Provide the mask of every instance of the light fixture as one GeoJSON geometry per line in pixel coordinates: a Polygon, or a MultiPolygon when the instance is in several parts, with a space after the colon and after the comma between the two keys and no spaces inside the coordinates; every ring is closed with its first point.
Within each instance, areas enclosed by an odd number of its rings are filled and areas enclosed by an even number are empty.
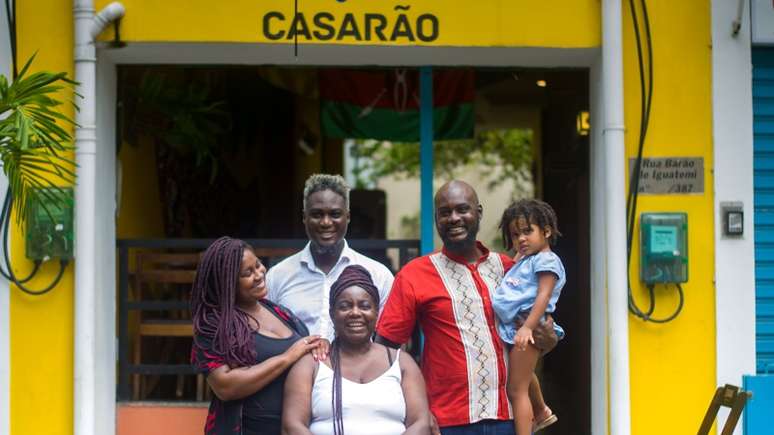
{"type": "Polygon", "coordinates": [[[543,87],[543,88],[547,86],[547,82],[546,81],[541,79],[536,81],[536,85],[539,87],[543,87]]]}
{"type": "Polygon", "coordinates": [[[589,134],[590,128],[589,116],[589,112],[584,110],[579,112],[576,118],[576,127],[577,131],[580,136],[586,136],[589,134]]]}

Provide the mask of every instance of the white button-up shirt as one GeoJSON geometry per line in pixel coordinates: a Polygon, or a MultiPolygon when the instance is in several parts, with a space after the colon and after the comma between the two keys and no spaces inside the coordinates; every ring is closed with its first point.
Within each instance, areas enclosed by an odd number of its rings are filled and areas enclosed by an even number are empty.
{"type": "Polygon", "coordinates": [[[369,271],[380,296],[379,306],[380,312],[387,298],[393,282],[393,275],[384,265],[349,248],[345,240],[344,247],[338,260],[327,275],[316,267],[309,244],[301,251],[287,258],[269,270],[266,277],[269,300],[287,307],[304,322],[311,334],[318,334],[324,338],[333,339],[334,332],[329,313],[329,297],[331,285],[337,280],[343,270],[350,265],[360,265],[369,271]]]}

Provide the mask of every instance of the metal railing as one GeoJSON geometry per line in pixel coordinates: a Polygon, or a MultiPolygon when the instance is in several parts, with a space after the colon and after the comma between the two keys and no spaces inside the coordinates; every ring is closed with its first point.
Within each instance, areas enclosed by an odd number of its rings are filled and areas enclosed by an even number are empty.
{"type": "MultiPolygon", "coordinates": [[[[191,375],[196,374],[190,364],[132,363],[129,356],[130,347],[129,338],[129,312],[158,311],[171,310],[187,311],[189,307],[189,300],[133,300],[130,296],[130,282],[134,272],[130,267],[130,256],[139,251],[171,253],[194,253],[204,251],[215,239],[119,239],[117,243],[118,257],[119,327],[119,340],[118,357],[119,361],[118,400],[131,400],[131,375],[191,375]]],[[[394,272],[419,254],[420,244],[418,240],[387,240],[353,239],[347,241],[350,247],[367,255],[372,252],[381,252],[385,263],[389,263],[386,251],[397,251],[397,267],[391,264],[385,264],[394,272]]],[[[308,241],[304,239],[247,239],[246,241],[258,251],[268,252],[273,249],[279,252],[301,251],[308,241]]],[[[282,258],[266,258],[268,268],[282,258]]],[[[134,345],[141,346],[139,340],[134,345]]]]}

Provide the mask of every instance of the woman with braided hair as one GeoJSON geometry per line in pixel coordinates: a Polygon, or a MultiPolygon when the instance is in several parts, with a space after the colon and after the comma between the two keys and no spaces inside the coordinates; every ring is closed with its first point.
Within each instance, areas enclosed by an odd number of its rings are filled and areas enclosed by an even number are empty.
{"type": "Polygon", "coordinates": [[[203,255],[196,274],[191,295],[191,307],[194,330],[194,341],[191,358],[194,369],[207,375],[207,381],[214,393],[204,431],[205,435],[280,435],[280,425],[283,385],[289,368],[300,358],[314,351],[317,359],[327,356],[328,344],[317,336],[309,336],[306,327],[289,310],[266,300],[265,275],[266,270],[249,245],[238,239],[223,237],[211,244],[203,255]]]}
{"type": "Polygon", "coordinates": [[[309,356],[302,357],[291,370],[286,381],[282,421],[283,434],[348,435],[370,434],[375,435],[430,434],[430,416],[423,379],[418,367],[409,354],[372,342],[379,307],[379,293],[366,269],[358,265],[351,265],[344,269],[338,279],[330,288],[329,311],[335,331],[335,338],[331,346],[330,357],[317,363],[309,356]]]}

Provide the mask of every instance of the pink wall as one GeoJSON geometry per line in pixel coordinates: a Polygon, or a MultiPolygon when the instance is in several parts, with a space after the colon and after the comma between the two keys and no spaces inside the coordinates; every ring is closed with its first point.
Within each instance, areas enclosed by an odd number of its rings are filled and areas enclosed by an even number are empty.
{"type": "Polygon", "coordinates": [[[180,406],[136,403],[138,404],[117,404],[117,435],[202,435],[207,412],[207,405],[197,406],[180,406]]]}

